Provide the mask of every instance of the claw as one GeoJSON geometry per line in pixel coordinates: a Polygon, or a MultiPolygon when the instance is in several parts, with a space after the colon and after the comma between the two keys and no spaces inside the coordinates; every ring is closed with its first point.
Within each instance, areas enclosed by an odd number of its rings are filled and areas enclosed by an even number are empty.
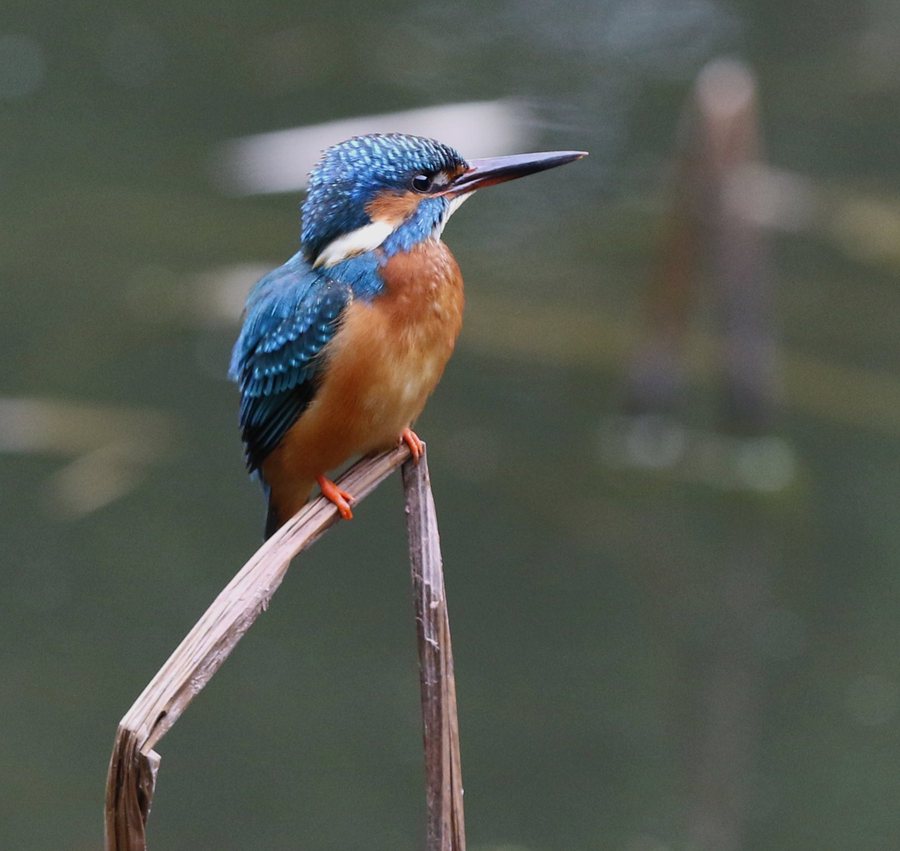
{"type": "Polygon", "coordinates": [[[405,427],[401,434],[401,441],[406,443],[409,448],[412,457],[415,463],[418,463],[425,449],[425,444],[409,427],[405,427]]]}
{"type": "Polygon", "coordinates": [[[323,475],[315,477],[318,483],[324,496],[335,505],[344,520],[349,520],[353,518],[353,514],[349,504],[354,500],[352,495],[338,486],[332,481],[323,475]]]}

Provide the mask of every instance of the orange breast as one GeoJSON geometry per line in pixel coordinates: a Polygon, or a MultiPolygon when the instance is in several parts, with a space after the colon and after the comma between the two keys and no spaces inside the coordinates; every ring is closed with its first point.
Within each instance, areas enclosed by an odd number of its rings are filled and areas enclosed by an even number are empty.
{"type": "Polygon", "coordinates": [[[382,271],[386,290],[369,303],[357,299],[348,306],[341,328],[325,350],[327,365],[316,397],[263,468],[277,466],[278,470],[263,471],[267,480],[288,478],[308,480],[340,465],[353,456],[396,445],[402,430],[416,419],[439,380],[453,350],[462,324],[463,290],[461,274],[453,256],[442,242],[431,240],[390,259],[382,271]]]}

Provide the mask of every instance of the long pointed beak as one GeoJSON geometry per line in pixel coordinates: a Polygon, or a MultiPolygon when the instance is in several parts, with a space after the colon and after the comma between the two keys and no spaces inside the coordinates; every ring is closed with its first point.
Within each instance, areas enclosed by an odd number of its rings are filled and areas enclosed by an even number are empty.
{"type": "Polygon", "coordinates": [[[468,169],[451,182],[444,194],[453,197],[470,193],[478,189],[515,179],[566,164],[585,157],[589,153],[582,151],[555,151],[470,160],[468,169]]]}

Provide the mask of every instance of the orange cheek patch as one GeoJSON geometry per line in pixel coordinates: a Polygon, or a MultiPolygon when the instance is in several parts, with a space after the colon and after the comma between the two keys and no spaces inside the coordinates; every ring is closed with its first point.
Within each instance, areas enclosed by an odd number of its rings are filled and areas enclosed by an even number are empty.
{"type": "Polygon", "coordinates": [[[411,193],[403,193],[385,192],[375,198],[366,205],[366,211],[372,221],[385,221],[392,224],[399,224],[411,215],[418,206],[421,196],[411,193]]]}

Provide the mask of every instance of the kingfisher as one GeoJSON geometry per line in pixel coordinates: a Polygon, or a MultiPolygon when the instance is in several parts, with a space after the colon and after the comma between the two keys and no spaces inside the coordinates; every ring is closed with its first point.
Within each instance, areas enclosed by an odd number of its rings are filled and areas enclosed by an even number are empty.
{"type": "Polygon", "coordinates": [[[568,163],[587,155],[580,151],[560,151],[466,160],[453,148],[429,138],[393,133],[356,136],[326,149],[310,173],[307,196],[302,204],[300,250],[284,264],[262,278],[251,290],[245,306],[242,328],[231,355],[230,375],[240,388],[240,425],[247,467],[262,483],[268,505],[265,533],[267,539],[308,501],[316,484],[344,519],[351,519],[353,497],[328,476],[352,457],[406,444],[417,462],[425,445],[411,428],[444,371],[462,326],[463,282],[459,267],[441,237],[449,217],[476,190],[568,163]]]}

